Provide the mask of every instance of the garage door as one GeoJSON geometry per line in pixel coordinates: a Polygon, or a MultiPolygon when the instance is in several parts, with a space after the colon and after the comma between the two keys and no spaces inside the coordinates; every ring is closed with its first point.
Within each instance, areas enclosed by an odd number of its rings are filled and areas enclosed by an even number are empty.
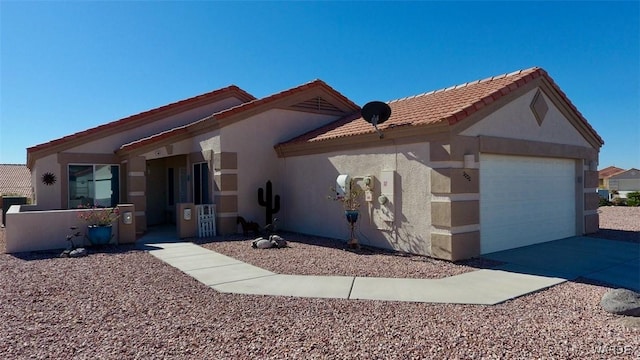
{"type": "Polygon", "coordinates": [[[567,159],[544,158],[480,154],[480,214],[481,236],[481,254],[514,248],[567,237],[575,235],[575,174],[574,161],[567,159]]]}

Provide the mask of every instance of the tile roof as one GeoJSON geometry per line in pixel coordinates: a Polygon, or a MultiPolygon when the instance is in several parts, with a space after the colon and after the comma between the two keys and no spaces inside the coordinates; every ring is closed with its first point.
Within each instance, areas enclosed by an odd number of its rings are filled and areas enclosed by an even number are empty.
{"type": "Polygon", "coordinates": [[[244,101],[250,101],[255,99],[255,97],[235,85],[232,85],[203,94],[172,103],[127,117],[76,133],[38,145],[27,148],[27,154],[47,149],[62,144],[71,140],[78,139],[100,134],[106,130],[133,125],[147,121],[150,117],[157,116],[175,111],[179,109],[190,109],[212,100],[235,96],[244,101]]]}
{"type": "Polygon", "coordinates": [[[10,195],[17,195],[32,198],[32,193],[31,174],[26,165],[12,164],[0,164],[0,194],[10,195]]]}
{"type": "Polygon", "coordinates": [[[158,141],[163,139],[167,139],[177,135],[187,133],[191,129],[202,126],[206,126],[206,123],[216,123],[223,127],[226,119],[266,106],[267,107],[277,101],[312,89],[321,89],[326,91],[335,97],[348,108],[350,112],[355,111],[359,111],[359,106],[321,80],[317,79],[302,85],[279,92],[266,97],[247,102],[216,113],[195,122],[135,141],[121,146],[120,150],[132,150],[158,141]]]}
{"type": "MultiPolygon", "coordinates": [[[[440,124],[453,125],[463,120],[468,116],[539,77],[545,77],[583,122],[589,131],[602,143],[601,139],[580,113],[543,69],[536,67],[531,68],[450,87],[388,102],[392,110],[391,117],[384,123],[377,127],[382,131],[393,128],[407,126],[420,126],[440,124]]],[[[374,128],[358,114],[353,116],[348,116],[333,123],[293,139],[280,145],[296,143],[308,143],[363,134],[374,133],[374,128]]]]}
{"type": "Polygon", "coordinates": [[[625,170],[614,166],[610,166],[605,168],[598,171],[599,178],[601,179],[605,179],[617,174],[624,172],[625,170]]]}

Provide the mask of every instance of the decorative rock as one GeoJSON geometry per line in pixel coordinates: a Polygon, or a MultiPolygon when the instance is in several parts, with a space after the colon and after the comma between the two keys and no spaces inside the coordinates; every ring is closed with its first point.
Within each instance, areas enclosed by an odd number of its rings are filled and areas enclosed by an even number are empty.
{"type": "Polygon", "coordinates": [[[84,248],[78,248],[73,250],[69,253],[69,257],[74,257],[72,258],[81,257],[87,256],[87,250],[84,248]]]}
{"type": "Polygon", "coordinates": [[[272,245],[270,241],[262,238],[258,238],[252,242],[252,247],[254,248],[263,249],[270,248],[272,245]]]}
{"type": "Polygon", "coordinates": [[[626,328],[633,329],[639,329],[640,331],[640,317],[623,317],[619,319],[618,323],[624,327],[626,328]]]}
{"type": "Polygon", "coordinates": [[[600,304],[605,311],[616,314],[621,315],[640,317],[640,293],[625,289],[614,289],[607,292],[602,298],[600,304]]]}
{"type": "Polygon", "coordinates": [[[270,243],[271,241],[272,246],[278,248],[282,248],[287,246],[287,242],[283,238],[278,235],[271,235],[269,238],[270,243]]]}

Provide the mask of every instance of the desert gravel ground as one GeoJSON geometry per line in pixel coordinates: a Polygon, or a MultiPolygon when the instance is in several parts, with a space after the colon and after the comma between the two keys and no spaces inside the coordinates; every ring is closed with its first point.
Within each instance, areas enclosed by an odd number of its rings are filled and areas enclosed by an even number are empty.
{"type": "MultiPolygon", "coordinates": [[[[598,304],[607,287],[577,282],[570,282],[494,306],[457,305],[275,297],[220,294],[133,246],[114,246],[91,250],[88,257],[73,259],[57,258],[57,252],[25,253],[16,255],[0,254],[0,359],[256,359],[283,358],[316,359],[632,359],[640,358],[640,330],[626,325],[629,319],[605,313],[598,304]]],[[[289,249],[254,251],[248,247],[249,241],[239,237],[202,243],[205,247],[231,255],[250,263],[283,273],[405,277],[441,277],[469,271],[485,265],[481,262],[449,263],[426,258],[365,249],[360,253],[344,250],[342,244],[326,239],[288,235],[292,245],[289,249]]],[[[640,208],[600,207],[602,236],[637,242],[640,235],[640,208]]],[[[0,246],[4,249],[4,230],[0,230],[0,246]]]]}

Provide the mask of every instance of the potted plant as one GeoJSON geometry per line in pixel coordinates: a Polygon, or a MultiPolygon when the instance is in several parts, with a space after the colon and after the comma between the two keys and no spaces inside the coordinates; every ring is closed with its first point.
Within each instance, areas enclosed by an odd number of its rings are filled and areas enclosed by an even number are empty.
{"type": "Polygon", "coordinates": [[[357,221],[359,216],[360,198],[364,192],[362,188],[356,184],[356,183],[352,178],[350,185],[350,191],[348,194],[340,195],[335,188],[331,188],[334,195],[329,197],[329,199],[341,202],[343,206],[346,219],[350,226],[351,230],[351,238],[348,244],[353,247],[358,247],[357,240],[354,235],[355,224],[357,221]]]}
{"type": "Polygon", "coordinates": [[[78,209],[87,209],[78,213],[78,217],[88,223],[87,236],[92,245],[104,245],[109,243],[112,237],[112,223],[117,220],[119,216],[118,208],[115,207],[111,208],[107,208],[95,206],[90,207],[81,205],[78,209]]]}

